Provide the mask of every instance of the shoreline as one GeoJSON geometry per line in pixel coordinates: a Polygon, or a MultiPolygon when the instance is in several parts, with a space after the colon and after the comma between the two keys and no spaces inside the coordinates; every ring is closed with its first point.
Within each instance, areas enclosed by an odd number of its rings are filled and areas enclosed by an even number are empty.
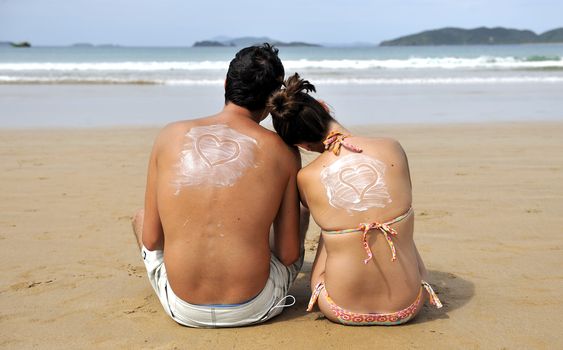
{"type": "MultiPolygon", "coordinates": [[[[521,127],[529,126],[533,127],[553,125],[556,126],[563,125],[563,118],[560,120],[538,120],[474,121],[444,122],[397,123],[385,123],[377,124],[373,123],[357,124],[351,124],[346,127],[361,134],[364,128],[375,129],[379,128],[384,129],[413,129],[426,128],[430,129],[451,128],[458,128],[462,129],[475,127],[480,128],[484,126],[491,127],[508,127],[506,126],[521,127]]],[[[12,127],[0,126],[0,134],[13,132],[16,133],[38,132],[47,131],[51,132],[66,131],[90,131],[94,132],[113,131],[158,131],[167,124],[158,125],[120,125],[98,126],[86,126],[82,127],[72,126],[47,126],[39,127],[35,126],[25,127],[12,127]]],[[[274,130],[269,117],[260,124],[267,129],[274,130]]],[[[371,133],[368,130],[366,134],[371,133]]]]}
{"type": "MultiPolygon", "coordinates": [[[[532,84],[446,86],[318,86],[318,93],[313,96],[327,102],[336,118],[345,125],[387,124],[437,124],[495,122],[546,121],[563,121],[563,100],[560,93],[562,84],[536,84],[532,84]]],[[[222,86],[71,86],[0,86],[0,103],[3,107],[0,117],[0,127],[13,129],[24,128],[67,128],[80,127],[85,128],[119,126],[124,127],[151,126],[162,126],[176,120],[192,119],[217,113],[224,105],[224,92],[222,86]]]]}

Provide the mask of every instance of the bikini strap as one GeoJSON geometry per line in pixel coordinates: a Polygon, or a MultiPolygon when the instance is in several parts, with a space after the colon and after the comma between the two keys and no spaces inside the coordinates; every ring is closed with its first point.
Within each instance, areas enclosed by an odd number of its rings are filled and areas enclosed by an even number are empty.
{"type": "Polygon", "coordinates": [[[392,253],[392,257],[391,261],[396,261],[396,250],[392,241],[390,235],[397,235],[397,231],[384,223],[372,222],[374,223],[367,223],[360,224],[359,229],[363,231],[362,238],[362,243],[368,257],[364,260],[364,264],[366,264],[373,258],[373,254],[367,241],[367,233],[373,229],[377,229],[381,231],[384,235],[392,253]]]}
{"type": "Polygon", "coordinates": [[[347,149],[353,152],[360,153],[364,150],[356,146],[348,143],[343,140],[349,137],[352,135],[345,135],[338,131],[332,130],[328,135],[323,142],[324,146],[325,146],[325,150],[331,150],[335,155],[339,155],[342,146],[347,149]]]}
{"type": "Polygon", "coordinates": [[[396,260],[396,250],[393,242],[391,236],[397,236],[397,231],[389,226],[402,220],[408,216],[413,211],[411,206],[408,211],[400,216],[388,222],[384,223],[373,222],[371,223],[364,223],[360,224],[358,230],[363,232],[362,237],[362,244],[367,254],[367,258],[364,260],[364,264],[366,264],[373,258],[373,254],[370,248],[369,244],[367,240],[367,234],[370,230],[375,229],[380,230],[383,234],[388,244],[392,254],[391,262],[396,260]]]}
{"type": "Polygon", "coordinates": [[[424,288],[425,288],[429,295],[429,299],[430,303],[436,307],[438,309],[443,307],[443,306],[437,295],[434,291],[430,284],[423,280],[421,283],[424,288]]]}
{"type": "Polygon", "coordinates": [[[308,312],[312,311],[313,308],[317,301],[318,297],[320,293],[324,288],[325,287],[323,282],[319,282],[315,287],[312,294],[306,311],[308,312]]]}

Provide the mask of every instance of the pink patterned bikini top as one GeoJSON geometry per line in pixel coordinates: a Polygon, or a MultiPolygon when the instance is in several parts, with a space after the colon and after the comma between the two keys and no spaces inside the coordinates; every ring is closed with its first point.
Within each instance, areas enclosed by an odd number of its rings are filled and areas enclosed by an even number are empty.
{"type": "MultiPolygon", "coordinates": [[[[370,223],[360,223],[359,228],[333,231],[323,231],[323,233],[330,234],[342,234],[356,232],[363,232],[362,237],[362,244],[367,254],[367,258],[363,261],[365,265],[373,258],[373,254],[367,241],[367,235],[369,231],[374,229],[381,231],[384,235],[391,251],[392,255],[391,261],[396,261],[396,250],[393,242],[390,236],[397,236],[397,231],[389,226],[398,222],[409,216],[413,211],[412,207],[408,207],[410,208],[403,214],[385,223],[374,222],[370,223]]],[[[339,155],[341,147],[343,147],[353,152],[358,153],[362,152],[362,149],[354,145],[348,143],[343,140],[346,138],[351,136],[349,135],[345,135],[338,131],[331,131],[323,142],[325,149],[332,151],[335,155],[339,155]]]]}

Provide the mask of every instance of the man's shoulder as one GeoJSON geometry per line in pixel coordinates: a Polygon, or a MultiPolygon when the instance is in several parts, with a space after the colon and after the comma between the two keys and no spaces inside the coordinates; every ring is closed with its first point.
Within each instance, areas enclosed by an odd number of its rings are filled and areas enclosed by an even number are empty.
{"type": "Polygon", "coordinates": [[[169,149],[182,140],[190,129],[199,124],[199,120],[187,120],[171,122],[160,129],[155,139],[154,144],[154,149],[157,154],[164,152],[169,149]]]}
{"type": "Polygon", "coordinates": [[[300,163],[301,158],[299,150],[296,147],[288,145],[284,142],[278,134],[272,131],[268,130],[269,135],[269,139],[272,145],[272,148],[275,149],[278,154],[289,159],[294,160],[298,159],[300,163]]]}
{"type": "Polygon", "coordinates": [[[192,128],[196,126],[205,125],[207,120],[211,118],[207,117],[206,118],[202,118],[187,120],[182,120],[171,122],[160,129],[159,133],[157,138],[167,139],[176,137],[183,136],[192,128]]]}
{"type": "Polygon", "coordinates": [[[301,167],[301,160],[299,152],[296,147],[292,147],[286,144],[276,132],[260,126],[260,140],[259,142],[262,149],[266,151],[271,159],[275,159],[286,167],[292,167],[295,171],[301,167]]]}
{"type": "Polygon", "coordinates": [[[159,136],[169,136],[176,133],[182,132],[186,127],[186,121],[176,121],[168,124],[161,128],[159,132],[159,136]]]}
{"type": "Polygon", "coordinates": [[[287,149],[287,146],[279,136],[277,133],[271,130],[260,125],[258,125],[259,129],[260,136],[262,143],[270,147],[273,147],[283,149],[287,149]]]}

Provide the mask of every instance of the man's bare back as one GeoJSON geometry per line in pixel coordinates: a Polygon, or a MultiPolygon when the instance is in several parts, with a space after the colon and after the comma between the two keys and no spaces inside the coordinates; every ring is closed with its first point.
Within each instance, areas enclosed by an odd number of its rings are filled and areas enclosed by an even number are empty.
{"type": "Polygon", "coordinates": [[[170,285],[178,297],[193,304],[227,304],[243,302],[257,295],[268,280],[270,255],[269,236],[271,224],[275,224],[275,254],[284,265],[291,265],[299,258],[299,201],[296,188],[296,174],[300,167],[298,154],[285,145],[277,135],[259,125],[248,111],[229,103],[221,113],[207,118],[173,123],[162,130],[155,143],[149,166],[143,244],[149,250],[165,248],[164,260],[170,285]],[[158,220],[162,226],[164,242],[160,242],[158,231],[158,220]],[[201,171],[212,169],[202,176],[201,171]]]}

